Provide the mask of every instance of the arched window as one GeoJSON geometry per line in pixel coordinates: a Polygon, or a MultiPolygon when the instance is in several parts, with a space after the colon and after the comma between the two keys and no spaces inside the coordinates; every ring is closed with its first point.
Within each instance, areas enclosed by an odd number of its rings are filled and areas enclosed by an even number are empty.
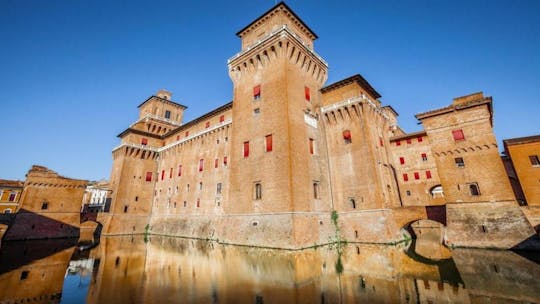
{"type": "Polygon", "coordinates": [[[443,197],[444,197],[444,194],[443,189],[441,185],[436,185],[430,189],[430,193],[432,197],[432,198],[443,197]]]}
{"type": "Polygon", "coordinates": [[[356,203],[354,198],[349,198],[349,201],[353,209],[356,209],[356,203]]]}
{"type": "Polygon", "coordinates": [[[471,195],[474,196],[478,196],[480,195],[480,191],[477,183],[472,183],[470,184],[469,185],[469,190],[471,195]]]}
{"type": "Polygon", "coordinates": [[[260,182],[258,182],[254,184],[254,197],[257,201],[258,200],[262,199],[262,186],[260,182]]]}

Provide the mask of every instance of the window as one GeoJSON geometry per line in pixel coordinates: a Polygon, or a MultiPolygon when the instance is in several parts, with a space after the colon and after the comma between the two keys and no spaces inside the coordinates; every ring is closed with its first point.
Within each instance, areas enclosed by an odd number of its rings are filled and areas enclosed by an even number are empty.
{"type": "Polygon", "coordinates": [[[427,179],[431,179],[432,178],[431,171],[429,170],[427,171],[426,172],[426,177],[427,179]]]}
{"type": "Polygon", "coordinates": [[[421,155],[422,161],[427,161],[427,154],[426,153],[422,153],[421,155]]]}
{"type": "Polygon", "coordinates": [[[400,146],[401,145],[401,141],[397,140],[399,141],[394,142],[396,143],[396,146],[400,146]]]}
{"type": "Polygon", "coordinates": [[[166,119],[170,119],[171,115],[171,112],[168,110],[166,110],[165,113],[165,117],[166,119]]]}
{"type": "Polygon", "coordinates": [[[253,88],[253,99],[255,100],[259,100],[261,96],[261,87],[262,86],[258,85],[253,88]]]}
{"type": "Polygon", "coordinates": [[[349,198],[349,201],[353,209],[356,209],[356,203],[354,198],[349,198]]]}
{"type": "Polygon", "coordinates": [[[180,139],[180,135],[177,135],[176,140],[178,141],[180,139]]]}
{"type": "Polygon", "coordinates": [[[309,150],[310,154],[314,154],[314,139],[310,138],[309,139],[309,150]]]}
{"type": "Polygon", "coordinates": [[[148,143],[148,139],[146,138],[141,138],[141,145],[147,145],[148,143]]]}
{"type": "Polygon", "coordinates": [[[123,212],[126,213],[127,213],[128,209],[128,208],[127,204],[125,207],[124,205],[124,209],[123,212]]]}
{"type": "Polygon", "coordinates": [[[479,187],[477,183],[472,183],[468,185],[469,187],[470,195],[475,196],[479,196],[480,194],[480,192],[479,187]]]}
{"type": "Polygon", "coordinates": [[[348,144],[352,142],[350,130],[346,130],[344,131],[343,132],[343,137],[346,144],[348,144]]]}
{"type": "Polygon", "coordinates": [[[423,137],[421,136],[417,138],[417,141],[420,142],[418,143],[423,142],[423,137]]]}
{"type": "Polygon", "coordinates": [[[407,196],[411,196],[411,191],[409,190],[407,190],[406,193],[407,196]]]}
{"type": "Polygon", "coordinates": [[[462,157],[459,157],[454,159],[455,161],[456,167],[463,167],[465,166],[464,161],[462,157]]]}
{"type": "Polygon", "coordinates": [[[265,137],[265,148],[266,152],[271,152],[272,150],[272,136],[271,134],[266,136],[265,137]]]}
{"type": "Polygon", "coordinates": [[[216,157],[214,167],[217,168],[218,168],[218,163],[219,161],[216,157]]]}
{"type": "Polygon", "coordinates": [[[411,144],[412,142],[412,140],[410,138],[406,140],[407,145],[408,144],[411,144]]]}
{"type": "Polygon", "coordinates": [[[200,198],[197,198],[197,208],[201,207],[200,206],[200,198]]]}
{"type": "Polygon", "coordinates": [[[262,199],[262,186],[260,182],[256,182],[254,185],[254,196],[255,200],[259,200],[262,199]]]}
{"type": "Polygon", "coordinates": [[[260,108],[255,108],[253,111],[254,116],[257,117],[260,113],[260,108]]]}
{"type": "Polygon", "coordinates": [[[247,141],[243,143],[243,157],[246,158],[249,156],[249,141],[247,141]]]}
{"type": "Polygon", "coordinates": [[[414,172],[414,176],[415,180],[418,180],[420,177],[418,172],[414,172]]]}
{"type": "Polygon", "coordinates": [[[17,194],[16,192],[11,192],[9,196],[8,201],[12,202],[16,200],[15,199],[17,194]]]}
{"type": "Polygon", "coordinates": [[[172,178],[173,176],[173,168],[170,168],[170,171],[169,178],[172,178]]]}
{"type": "Polygon", "coordinates": [[[199,182],[199,190],[202,190],[203,184],[202,182],[199,182]]]}
{"type": "Polygon", "coordinates": [[[436,185],[430,189],[430,193],[432,197],[433,198],[440,197],[444,197],[444,194],[443,189],[441,185],[436,185]]]}
{"type": "Polygon", "coordinates": [[[223,162],[224,166],[227,166],[228,160],[226,155],[223,159],[223,162]]]}
{"type": "Polygon", "coordinates": [[[218,195],[222,193],[222,183],[218,183],[216,187],[216,194],[218,194],[218,195]]]}
{"type": "Polygon", "coordinates": [[[401,165],[405,164],[405,160],[404,157],[400,157],[399,160],[401,165]]]}
{"type": "Polygon", "coordinates": [[[185,133],[185,137],[188,137],[189,135],[189,131],[186,131],[185,133]]]}
{"type": "Polygon", "coordinates": [[[199,162],[199,172],[203,171],[204,165],[204,159],[200,159],[199,162]]]}
{"type": "Polygon", "coordinates": [[[384,145],[383,139],[380,137],[379,138],[379,143],[382,148],[384,145]]]}
{"type": "Polygon", "coordinates": [[[533,155],[529,156],[529,158],[530,161],[532,166],[536,167],[540,166],[540,160],[538,155],[533,155]]]}
{"type": "Polygon", "coordinates": [[[4,210],[4,213],[7,214],[11,214],[12,212],[13,211],[9,208],[8,208],[4,210]]]}
{"type": "Polygon", "coordinates": [[[210,126],[210,122],[208,122],[210,121],[206,122],[205,128],[209,128],[210,126]]]}
{"type": "Polygon", "coordinates": [[[161,180],[164,180],[165,172],[165,170],[162,170],[161,175],[161,180]]]}
{"type": "Polygon", "coordinates": [[[29,272],[30,271],[22,271],[20,276],[20,280],[26,280],[28,278],[29,272]]]}
{"type": "Polygon", "coordinates": [[[458,129],[460,130],[454,130],[452,131],[453,137],[455,141],[463,140],[465,139],[464,134],[462,130],[463,129],[458,129]]]}
{"type": "Polygon", "coordinates": [[[182,165],[179,165],[178,168],[178,176],[181,176],[182,174],[182,165]]]}
{"type": "Polygon", "coordinates": [[[152,172],[146,172],[146,181],[148,182],[152,181],[152,174],[153,176],[152,172]]]}
{"type": "Polygon", "coordinates": [[[403,175],[403,179],[405,182],[408,181],[408,174],[404,173],[403,175]]]}
{"type": "Polygon", "coordinates": [[[315,199],[319,199],[320,198],[319,187],[319,183],[318,181],[314,181],[313,184],[313,194],[315,199]]]}
{"type": "Polygon", "coordinates": [[[138,196],[135,196],[135,200],[137,203],[138,200],[138,196]]]}
{"type": "Polygon", "coordinates": [[[42,202],[41,210],[42,209],[43,210],[47,210],[48,208],[48,202],[42,202]]]}
{"type": "Polygon", "coordinates": [[[306,86],[305,87],[305,97],[306,101],[310,101],[310,88],[306,86]]]}
{"type": "Polygon", "coordinates": [[[220,124],[222,122],[224,122],[224,115],[221,115],[219,119],[220,124]]]}

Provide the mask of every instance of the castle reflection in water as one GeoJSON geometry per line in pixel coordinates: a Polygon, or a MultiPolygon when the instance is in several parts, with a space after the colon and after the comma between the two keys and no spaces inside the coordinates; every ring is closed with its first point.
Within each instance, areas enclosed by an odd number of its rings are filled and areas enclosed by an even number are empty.
{"type": "Polygon", "coordinates": [[[146,238],[142,237],[105,237],[96,247],[84,250],[76,245],[77,240],[51,240],[3,243],[0,254],[0,303],[253,303],[505,303],[540,302],[540,266],[533,257],[527,257],[511,251],[456,249],[450,252],[444,249],[437,251],[430,244],[414,243],[393,246],[349,244],[298,251],[292,251],[222,245],[210,242],[177,238],[157,237],[146,238]],[[435,253],[430,258],[422,252],[435,253]]]}

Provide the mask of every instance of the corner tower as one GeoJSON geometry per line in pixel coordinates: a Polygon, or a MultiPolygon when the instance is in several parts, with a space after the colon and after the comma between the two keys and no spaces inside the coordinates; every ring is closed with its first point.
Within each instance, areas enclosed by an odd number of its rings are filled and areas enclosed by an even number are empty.
{"type": "Polygon", "coordinates": [[[242,50],[228,61],[229,74],[234,84],[233,121],[232,133],[230,203],[226,208],[229,214],[261,214],[270,215],[254,221],[253,225],[283,235],[292,244],[300,246],[308,240],[295,228],[299,219],[294,215],[298,212],[329,211],[328,183],[319,152],[322,138],[318,125],[317,110],[321,104],[320,90],[327,78],[327,63],[313,51],[313,42],[318,36],[282,1],[237,33],[242,42],[242,50]]]}

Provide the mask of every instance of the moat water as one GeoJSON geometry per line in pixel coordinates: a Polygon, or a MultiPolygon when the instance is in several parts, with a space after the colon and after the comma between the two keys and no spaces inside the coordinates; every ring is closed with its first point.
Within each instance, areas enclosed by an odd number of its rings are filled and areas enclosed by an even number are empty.
{"type": "Polygon", "coordinates": [[[391,246],[352,244],[328,246],[299,251],[276,250],[227,245],[179,238],[137,236],[133,237],[103,237],[96,247],[77,245],[77,240],[52,240],[3,243],[0,249],[0,303],[270,303],[534,303],[540,303],[540,254],[488,250],[462,249],[449,250],[437,244],[421,241],[391,246]]]}

